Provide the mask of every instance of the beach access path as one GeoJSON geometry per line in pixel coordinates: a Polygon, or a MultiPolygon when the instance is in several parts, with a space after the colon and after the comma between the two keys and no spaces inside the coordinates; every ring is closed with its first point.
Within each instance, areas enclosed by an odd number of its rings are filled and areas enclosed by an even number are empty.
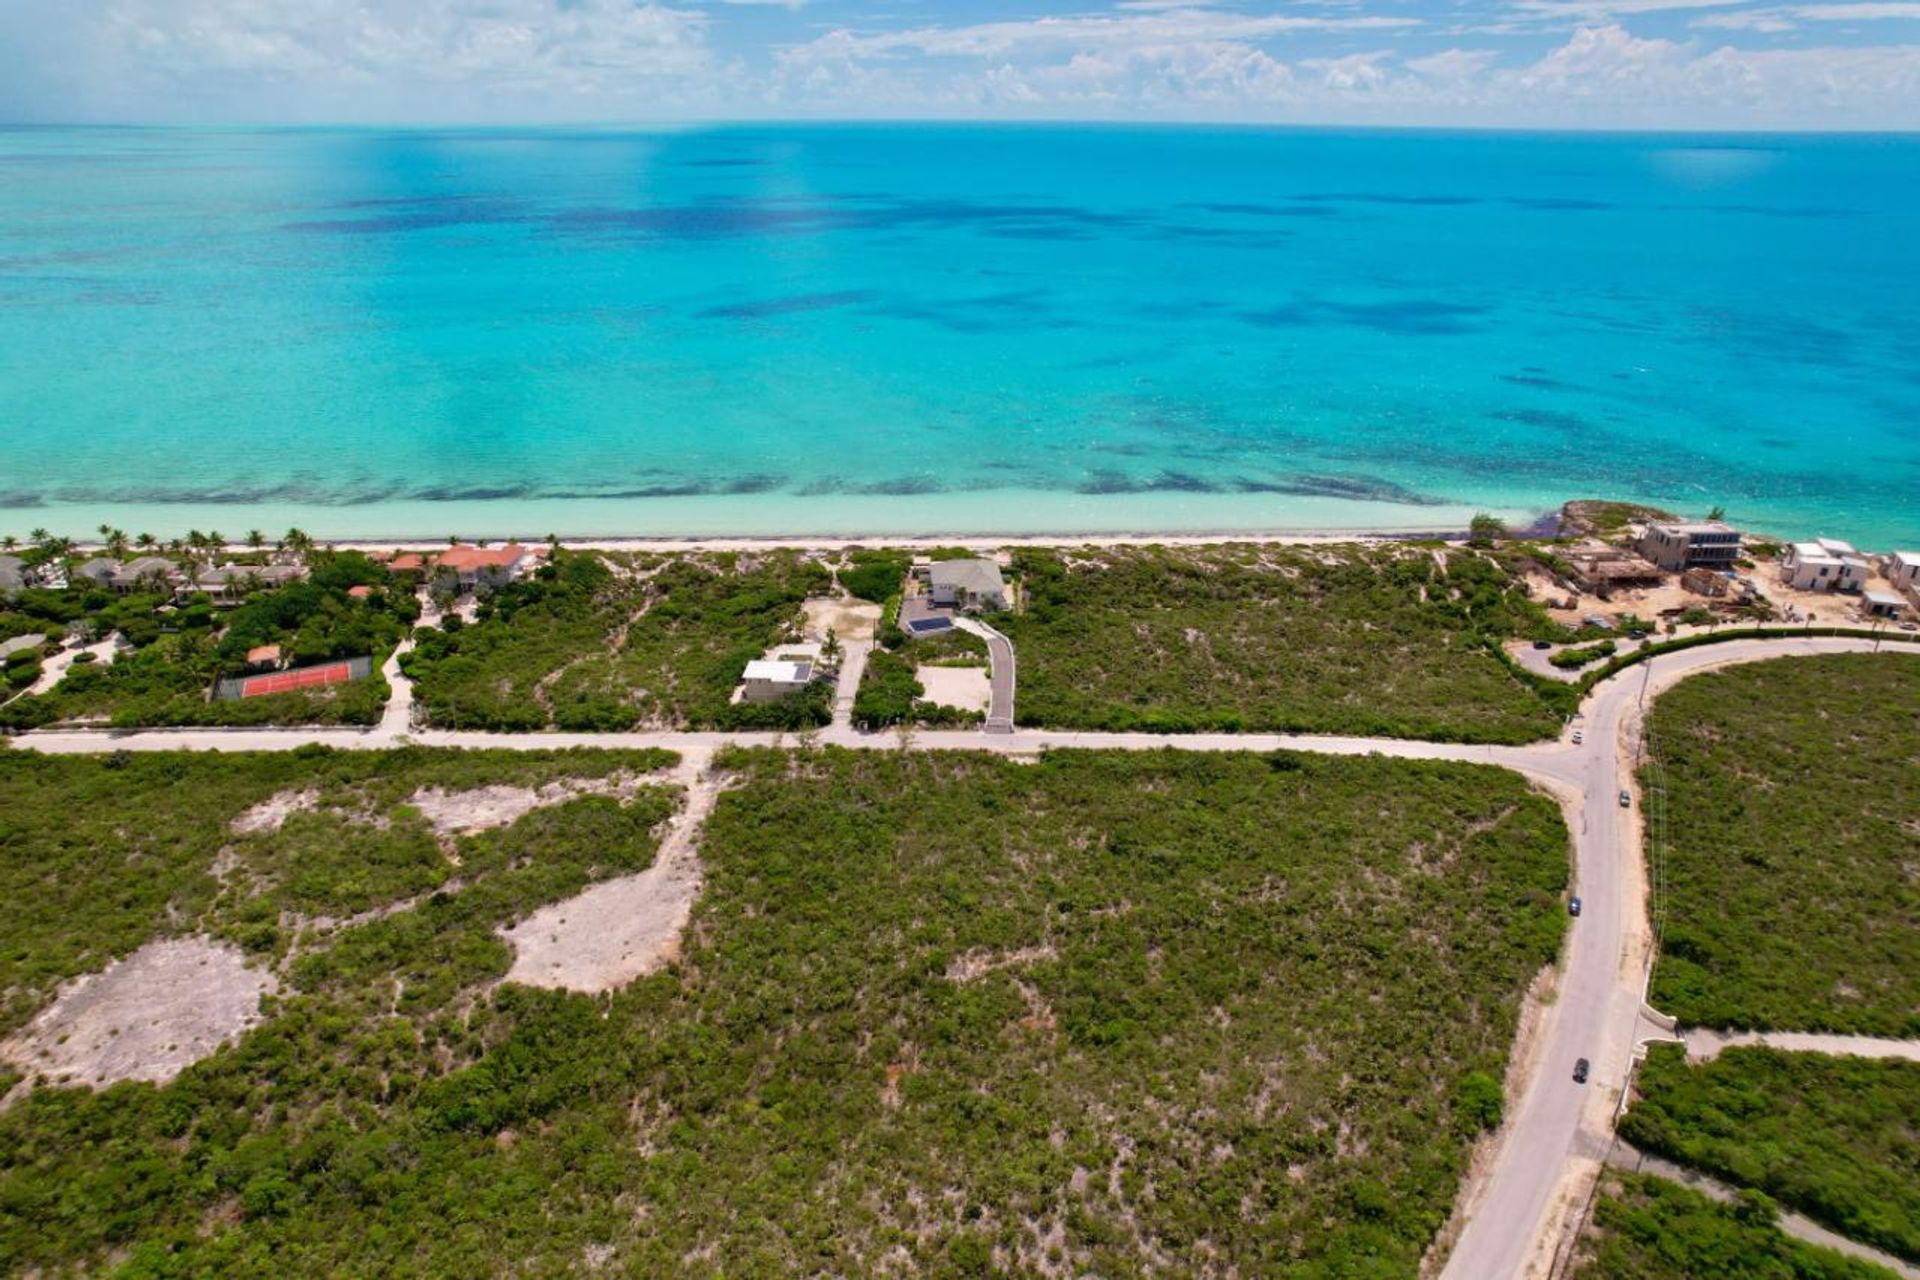
{"type": "MultiPolygon", "coordinates": [[[[1456,761],[1516,769],[1560,802],[1573,843],[1572,891],[1583,898],[1585,909],[1570,931],[1551,1001],[1540,1007],[1537,1046],[1496,1136],[1490,1169],[1465,1189],[1455,1220],[1464,1222],[1441,1275],[1457,1280],[1548,1275],[1563,1242],[1575,1231],[1608,1151],[1635,1057],[1648,1039],[1673,1039],[1671,1024],[1643,1005],[1653,959],[1636,772],[1644,712],[1657,694],[1686,676],[1734,664],[1803,655],[1877,652],[1872,639],[1801,637],[1736,640],[1658,655],[1596,684],[1579,716],[1557,740],[1521,747],[1300,734],[1198,734],[1104,733],[1038,730],[865,733],[837,723],[809,737],[814,743],[851,748],[974,751],[1028,757],[1050,749],[1236,751],[1292,751],[1456,761]],[[1587,1085],[1571,1081],[1572,1063],[1583,1056],[1593,1064],[1587,1085]]],[[[772,733],[657,732],[496,734],[431,730],[407,733],[385,723],[372,729],[295,728],[230,730],[38,731],[15,739],[21,748],[54,754],[177,750],[276,751],[315,743],[345,749],[381,749],[401,745],[519,749],[655,747],[706,753],[731,745],[795,745],[794,736],[772,733]]],[[[1886,660],[1916,660],[1903,646],[1891,646],[1886,660]]]]}

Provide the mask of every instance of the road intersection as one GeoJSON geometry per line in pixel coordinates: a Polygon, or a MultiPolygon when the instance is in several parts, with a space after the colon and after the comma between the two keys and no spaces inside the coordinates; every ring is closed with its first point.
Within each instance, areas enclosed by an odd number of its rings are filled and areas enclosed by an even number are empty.
{"type": "MultiPolygon", "coordinates": [[[[1542,1008],[1537,1046],[1501,1128],[1490,1171],[1476,1185],[1442,1275],[1450,1280],[1487,1280],[1548,1274],[1611,1144],[1613,1126],[1637,1051],[1650,1038],[1673,1038],[1671,1024],[1643,1006],[1652,948],[1635,766],[1642,715],[1658,692],[1690,674],[1737,663],[1802,655],[1875,651],[1872,639],[1802,638],[1730,641],[1657,655],[1596,685],[1575,722],[1556,740],[1522,747],[1291,734],[1190,734],[1060,732],[1048,730],[859,732],[843,721],[809,734],[678,732],[502,734],[408,729],[406,714],[390,714],[375,728],[194,729],[115,732],[91,730],[39,731],[15,740],[23,748],[58,754],[135,750],[283,751],[315,743],[346,749],[379,749],[405,745],[522,749],[655,747],[706,754],[725,745],[830,745],[861,749],[967,750],[1026,756],[1050,749],[1253,751],[1281,750],[1469,762],[1516,769],[1554,795],[1562,805],[1573,842],[1573,886],[1585,905],[1563,954],[1552,1000],[1542,1008]],[[1574,1061],[1584,1056],[1593,1066],[1585,1085],[1571,1079],[1574,1061]]],[[[411,697],[394,671],[396,703],[411,697]]]]}

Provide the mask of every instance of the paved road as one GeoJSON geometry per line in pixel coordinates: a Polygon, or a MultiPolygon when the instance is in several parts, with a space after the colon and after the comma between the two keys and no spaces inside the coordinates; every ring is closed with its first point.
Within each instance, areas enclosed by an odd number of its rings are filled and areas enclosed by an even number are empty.
{"type": "Polygon", "coordinates": [[[956,616],[953,625],[985,640],[989,649],[991,697],[984,728],[988,733],[1001,735],[1014,733],[1014,705],[1016,674],[1016,662],[1014,649],[1008,637],[988,624],[970,617],[956,616]]]}
{"type": "Polygon", "coordinates": [[[852,710],[866,665],[874,644],[872,640],[848,640],[843,643],[841,663],[832,708],[831,723],[834,729],[851,732],[852,710]]]}
{"type": "Polygon", "coordinates": [[[1509,1112],[1493,1169],[1442,1274],[1451,1280],[1483,1280],[1548,1274],[1569,1215],[1576,1213],[1611,1137],[1612,1124],[1638,1041],[1653,1030],[1640,1016],[1651,946],[1630,733],[1637,732],[1641,704],[1686,675],[1724,665],[1783,656],[1873,650],[1872,640],[1810,639],[1733,641],[1662,655],[1598,684],[1585,707],[1584,746],[1522,748],[1518,758],[1501,761],[1552,784],[1572,784],[1585,800],[1568,812],[1575,843],[1575,892],[1583,898],[1583,915],[1574,923],[1555,999],[1546,1011],[1538,1063],[1509,1112]],[[1577,1086],[1570,1075],[1579,1056],[1591,1060],[1589,1083],[1577,1086]],[[1623,788],[1633,793],[1633,805],[1623,810],[1616,801],[1623,788]]]}
{"type": "MultiPolygon", "coordinates": [[[[1684,676],[1719,666],[1785,656],[1873,650],[1874,641],[1844,637],[1733,641],[1659,656],[1597,685],[1586,705],[1581,746],[1569,738],[1520,748],[1308,735],[1151,735],[1016,730],[992,735],[958,731],[868,735],[838,723],[818,735],[822,743],[870,749],[945,749],[1027,754],[1050,748],[1225,750],[1293,750],[1473,762],[1516,769],[1551,789],[1562,801],[1574,839],[1574,891],[1584,898],[1583,916],[1573,925],[1554,1000],[1545,1010],[1534,1067],[1510,1106],[1492,1169],[1465,1210],[1468,1220],[1442,1274],[1455,1280],[1486,1280],[1544,1274],[1610,1143],[1613,1120],[1637,1043],[1661,1030],[1641,1009],[1650,955],[1637,795],[1628,809],[1616,803],[1621,789],[1637,792],[1629,751],[1643,703],[1684,676]],[[1578,1056],[1592,1061],[1589,1084],[1576,1086],[1569,1077],[1578,1056]]],[[[376,729],[186,730],[121,734],[79,731],[39,732],[15,740],[23,747],[52,753],[179,749],[286,750],[311,742],[366,749],[391,747],[399,736],[385,724],[376,729]]],[[[535,749],[582,746],[709,750],[725,744],[773,744],[780,735],[677,732],[610,734],[500,734],[424,731],[409,736],[422,745],[535,749]]]]}

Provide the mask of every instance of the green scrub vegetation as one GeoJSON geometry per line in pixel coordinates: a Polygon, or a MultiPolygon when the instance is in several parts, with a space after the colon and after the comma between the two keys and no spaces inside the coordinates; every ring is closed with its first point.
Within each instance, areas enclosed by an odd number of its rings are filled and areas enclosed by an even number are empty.
{"type": "MultiPolygon", "coordinates": [[[[462,838],[456,879],[389,916],[288,944],[288,984],[263,1024],[165,1086],[33,1090],[0,1115],[0,1270],[63,1272],[108,1262],[136,1275],[434,1274],[831,1275],[1142,1274],[1201,1258],[1248,1275],[1409,1276],[1452,1205],[1472,1135],[1492,1120],[1522,990],[1561,942],[1567,837],[1554,806],[1509,773],[1464,765],[1294,756],[1056,753],[1025,764],[978,754],[725,752],[716,765],[732,775],[701,840],[704,881],[680,965],[600,998],[488,985],[506,966],[494,925],[553,893],[518,881],[563,865],[575,882],[651,856],[634,836],[542,809],[490,835],[462,838]]],[[[203,879],[119,905],[120,936],[56,967],[89,967],[220,894],[208,862],[242,807],[302,781],[295,760],[165,758],[127,762],[122,771],[209,770],[214,796],[133,864],[181,858],[203,879]]],[[[494,780],[499,758],[411,752],[389,758],[313,756],[323,797],[381,787],[401,768],[494,780]]],[[[36,811],[110,799],[106,761],[8,761],[0,778],[36,811]]],[[[334,883],[293,889],[288,856],[262,852],[280,907],[346,906],[428,886],[398,853],[377,894],[334,883]]],[[[606,775],[586,752],[529,759],[555,776],[606,775]]],[[[132,869],[102,888],[75,866],[75,902],[124,894],[132,869]]],[[[6,921],[10,952],[31,956],[48,944],[6,921]]]]}
{"type": "Polygon", "coordinates": [[[558,551],[534,577],[485,595],[475,625],[423,630],[404,664],[429,723],[437,727],[502,731],[561,730],[608,731],[669,727],[800,729],[829,722],[832,694],[825,686],[782,702],[754,705],[728,702],[746,665],[769,647],[799,635],[802,600],[828,591],[831,577],[825,567],[797,552],[626,557],[558,551]]]}
{"type": "MultiPolygon", "coordinates": [[[[460,840],[449,852],[409,802],[421,790],[468,791],[491,784],[536,787],[562,779],[597,779],[657,771],[676,759],[664,751],[455,752],[412,748],[386,752],[339,752],[305,746],[292,752],[246,754],[126,753],[44,757],[20,751],[0,751],[0,938],[0,1037],[27,1020],[65,979],[101,968],[156,936],[211,931],[261,954],[282,954],[297,941],[304,919],[347,916],[474,878],[475,846],[502,834],[460,840]],[[235,832],[232,820],[271,797],[296,798],[278,831],[235,832]]],[[[516,829],[527,833],[551,823],[566,807],[533,812],[516,829]]],[[[582,820],[598,820],[580,799],[582,820]]]]}
{"type": "Polygon", "coordinates": [[[1233,544],[1207,547],[1132,547],[1077,550],[1023,549],[1014,555],[1027,600],[1022,611],[993,620],[1017,647],[1020,689],[1015,713],[1021,725],[1097,730],[1322,732],[1456,741],[1527,742],[1552,734],[1571,692],[1517,671],[1496,645],[1511,636],[1569,639],[1523,592],[1521,580],[1494,558],[1472,550],[1342,545],[1299,547],[1233,544]]]}
{"type": "Polygon", "coordinates": [[[1708,1062],[1687,1065],[1681,1046],[1655,1046],[1639,1077],[1639,1096],[1620,1127],[1623,1136],[1645,1150],[1709,1172],[1727,1183],[1755,1188],[1849,1238],[1912,1260],[1920,1260],[1920,1063],[1784,1051],[1757,1047],[1733,1047],[1708,1062]]]}
{"type": "Polygon", "coordinates": [[[1664,867],[1664,929],[1652,983],[1651,1003],[1691,1026],[1817,1030],[1899,1037],[1920,1036],[1920,850],[1915,761],[1920,755],[1920,656],[1888,652],[1805,657],[1749,664],[1688,679],[1660,697],[1650,717],[1654,767],[1643,776],[1664,842],[1650,852],[1664,867]]]}
{"type": "Polygon", "coordinates": [[[1888,1269],[1789,1237],[1777,1224],[1777,1211],[1763,1194],[1748,1192],[1737,1203],[1725,1204],[1662,1178],[1609,1171],[1605,1176],[1590,1231],[1574,1274],[1582,1280],[1703,1280],[1708,1277],[1737,1277],[1741,1280],[1896,1280],[1888,1269]]]}
{"type": "Polygon", "coordinates": [[[24,591],[11,607],[31,611],[59,636],[76,626],[91,640],[118,632],[134,647],[109,663],[77,664],[46,694],[18,699],[0,710],[0,729],[24,730],[69,721],[105,722],[115,727],[376,724],[391,690],[377,671],[419,614],[411,593],[392,581],[386,569],[358,552],[313,552],[309,558],[309,579],[254,593],[234,608],[216,607],[205,594],[187,596],[176,608],[168,596],[138,593],[122,597],[98,588],[24,591]],[[375,673],[359,680],[294,692],[231,700],[211,696],[217,681],[244,674],[249,649],[278,644],[288,665],[303,666],[351,658],[372,658],[375,673]],[[363,599],[348,594],[356,585],[372,589],[363,599]]]}

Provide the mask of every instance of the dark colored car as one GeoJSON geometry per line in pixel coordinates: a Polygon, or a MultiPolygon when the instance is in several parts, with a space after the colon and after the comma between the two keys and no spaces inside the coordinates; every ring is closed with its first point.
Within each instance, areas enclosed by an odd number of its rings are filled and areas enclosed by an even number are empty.
{"type": "Polygon", "coordinates": [[[1576,896],[1570,899],[1568,903],[1569,914],[1574,917],[1580,917],[1582,909],[1582,899],[1576,896]]]}
{"type": "Polygon", "coordinates": [[[1533,648],[1537,650],[1546,650],[1552,648],[1552,642],[1544,640],[1537,640],[1533,642],[1533,648]]]}
{"type": "Polygon", "coordinates": [[[1627,790],[1622,790],[1619,794],[1619,805],[1623,808],[1631,806],[1632,800],[1631,794],[1627,790]]]}
{"type": "Polygon", "coordinates": [[[1587,1082],[1590,1069],[1589,1060],[1583,1057],[1577,1060],[1573,1072],[1574,1082],[1583,1084],[1587,1082]]]}

